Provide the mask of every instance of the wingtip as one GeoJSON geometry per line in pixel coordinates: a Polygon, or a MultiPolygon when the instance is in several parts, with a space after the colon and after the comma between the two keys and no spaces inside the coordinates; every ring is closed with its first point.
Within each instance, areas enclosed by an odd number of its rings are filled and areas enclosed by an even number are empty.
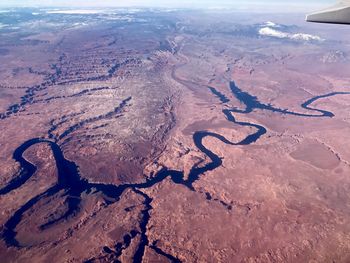
{"type": "Polygon", "coordinates": [[[305,21],[306,20],[308,22],[322,22],[321,19],[317,19],[318,17],[318,13],[314,13],[306,15],[305,21]]]}
{"type": "Polygon", "coordinates": [[[350,5],[342,5],[331,8],[318,12],[313,13],[306,16],[306,21],[309,22],[325,23],[342,24],[350,24],[350,5]]]}
{"type": "Polygon", "coordinates": [[[310,19],[310,15],[306,15],[305,17],[305,21],[308,22],[312,22],[310,19]]]}

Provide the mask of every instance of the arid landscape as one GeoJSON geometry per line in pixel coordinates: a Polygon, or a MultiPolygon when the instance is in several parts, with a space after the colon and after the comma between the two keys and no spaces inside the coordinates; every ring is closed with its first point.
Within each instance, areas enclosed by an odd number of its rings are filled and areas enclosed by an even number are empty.
{"type": "Polygon", "coordinates": [[[268,14],[210,10],[150,9],[69,10],[23,8],[0,11],[0,198],[0,250],[1,262],[292,262],[350,262],[350,52],[349,26],[305,24],[303,14],[268,14]]]}

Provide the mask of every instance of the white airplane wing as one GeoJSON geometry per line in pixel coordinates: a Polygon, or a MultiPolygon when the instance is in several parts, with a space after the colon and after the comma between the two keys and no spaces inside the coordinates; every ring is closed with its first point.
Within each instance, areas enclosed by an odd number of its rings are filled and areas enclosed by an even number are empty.
{"type": "Polygon", "coordinates": [[[343,24],[350,24],[350,0],[342,0],[334,6],[324,10],[307,15],[306,20],[310,22],[328,23],[343,24]]]}

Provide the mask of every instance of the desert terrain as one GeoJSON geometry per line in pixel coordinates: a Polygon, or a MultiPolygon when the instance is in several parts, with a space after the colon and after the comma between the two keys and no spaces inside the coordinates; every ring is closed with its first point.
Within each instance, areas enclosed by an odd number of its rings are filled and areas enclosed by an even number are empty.
{"type": "Polygon", "coordinates": [[[350,51],[349,28],[345,26],[305,24],[303,14],[253,14],[231,11],[124,9],[94,11],[34,9],[12,9],[0,14],[0,205],[0,253],[2,262],[308,262],[350,262],[350,256],[350,89],[350,51]]]}

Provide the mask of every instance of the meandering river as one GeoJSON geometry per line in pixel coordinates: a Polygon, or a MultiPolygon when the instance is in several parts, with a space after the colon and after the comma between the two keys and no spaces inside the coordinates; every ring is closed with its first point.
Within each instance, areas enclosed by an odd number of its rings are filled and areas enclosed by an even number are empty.
{"type": "MultiPolygon", "coordinates": [[[[24,213],[30,209],[43,199],[48,199],[62,190],[67,201],[67,207],[66,211],[55,219],[47,222],[39,227],[43,231],[64,219],[68,219],[78,214],[79,212],[82,193],[91,193],[93,189],[102,193],[110,198],[107,206],[118,201],[123,192],[127,189],[131,189],[136,193],[143,196],[146,209],[142,211],[142,219],[140,223],[141,233],[141,241],[135,256],[135,262],[142,258],[146,246],[153,247],[148,241],[146,233],[146,227],[150,217],[149,212],[152,199],[139,190],[150,188],[161,182],[169,176],[174,183],[184,185],[191,191],[195,191],[193,184],[203,176],[206,172],[214,170],[222,165],[222,159],[203,144],[203,139],[209,137],[220,141],[225,144],[233,146],[243,146],[252,144],[258,141],[267,131],[265,127],[254,123],[238,121],[234,115],[235,113],[244,114],[248,114],[255,110],[262,110],[271,111],[277,113],[302,117],[317,118],[330,118],[335,115],[331,112],[311,107],[311,104],[318,100],[337,95],[350,94],[349,92],[334,92],[327,94],[314,97],[301,104],[301,107],[309,111],[317,113],[311,114],[293,112],[286,109],[280,109],[268,104],[261,103],[258,98],[242,90],[232,81],[230,84],[230,91],[245,107],[245,109],[229,108],[226,107],[221,111],[228,121],[241,126],[254,128],[256,131],[248,135],[242,140],[238,142],[231,142],[222,135],[209,131],[198,131],[193,134],[193,139],[195,146],[211,160],[203,166],[194,165],[191,169],[187,178],[184,178],[184,171],[179,171],[165,168],[158,172],[151,178],[142,183],[116,185],[91,183],[81,177],[77,165],[73,162],[66,159],[59,145],[54,140],[36,138],[26,141],[15,150],[13,154],[13,159],[20,164],[21,169],[17,176],[4,187],[0,191],[0,195],[5,195],[25,184],[35,173],[37,169],[35,165],[26,160],[23,156],[24,152],[36,144],[48,144],[50,147],[54,156],[58,172],[56,184],[42,193],[29,200],[18,209],[9,219],[5,224],[2,236],[8,246],[21,247],[20,243],[16,238],[16,228],[23,218],[24,213]]],[[[225,95],[221,93],[213,87],[208,88],[222,103],[226,103],[230,101],[225,95]]],[[[153,245],[154,249],[163,255],[176,262],[177,259],[161,251],[160,249],[153,245]]],[[[114,252],[119,255],[121,250],[114,252]]],[[[181,80],[182,84],[186,85],[185,81],[181,80]]],[[[104,250],[110,251],[108,247],[104,250]]]]}

